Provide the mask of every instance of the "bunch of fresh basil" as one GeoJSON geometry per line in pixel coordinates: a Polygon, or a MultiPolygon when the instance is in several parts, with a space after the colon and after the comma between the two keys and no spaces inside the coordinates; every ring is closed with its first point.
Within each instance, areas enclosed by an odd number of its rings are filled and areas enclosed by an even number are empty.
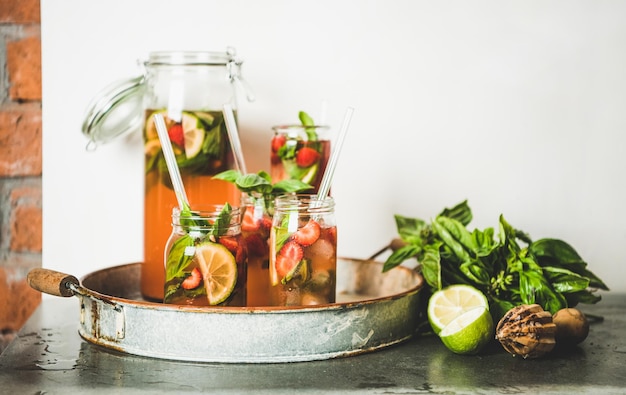
{"type": "Polygon", "coordinates": [[[468,284],[480,290],[487,296],[494,319],[499,320],[509,309],[522,304],[538,304],[553,314],[561,308],[572,307],[580,303],[597,303],[602,297],[594,292],[599,289],[608,290],[604,282],[587,269],[587,264],[570,245],[561,240],[548,238],[534,241],[522,231],[515,229],[500,216],[497,238],[493,228],[469,230],[467,226],[473,217],[466,200],[451,209],[445,209],[429,224],[422,220],[395,215],[399,235],[405,244],[390,255],[384,264],[383,271],[387,271],[409,259],[416,258],[423,276],[429,287],[428,294],[452,284],[468,284]]]}

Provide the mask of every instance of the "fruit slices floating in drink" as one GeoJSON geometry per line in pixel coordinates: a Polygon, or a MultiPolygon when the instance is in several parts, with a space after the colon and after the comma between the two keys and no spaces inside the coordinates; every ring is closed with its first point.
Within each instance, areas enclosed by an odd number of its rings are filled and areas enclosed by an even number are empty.
{"type": "Polygon", "coordinates": [[[310,215],[306,213],[291,212],[287,209],[283,214],[275,214],[270,240],[270,279],[271,285],[270,292],[272,304],[282,306],[309,305],[335,303],[335,290],[337,230],[333,216],[327,213],[310,215]]]}
{"type": "Polygon", "coordinates": [[[320,138],[319,132],[326,131],[329,127],[315,125],[311,117],[306,113],[302,111],[298,114],[302,125],[283,125],[273,127],[275,134],[271,142],[271,176],[275,182],[287,179],[294,179],[313,185],[312,193],[317,192],[324,171],[328,162],[330,154],[330,140],[320,138]]]}
{"type": "Polygon", "coordinates": [[[147,110],[144,134],[144,146],[146,158],[146,172],[150,171],[156,167],[164,168],[165,164],[161,151],[160,143],[154,119],[154,114],[161,114],[164,119],[176,158],[177,164],[182,172],[188,172],[207,175],[213,175],[226,169],[226,157],[231,152],[222,113],[214,111],[183,111],[174,119],[168,116],[167,110],[147,110]]]}
{"type": "Polygon", "coordinates": [[[201,217],[189,211],[181,213],[174,227],[174,231],[168,243],[166,261],[165,303],[195,305],[228,305],[241,306],[245,305],[246,254],[241,234],[237,232],[229,232],[231,225],[231,208],[227,203],[218,216],[201,217]]]}
{"type": "Polygon", "coordinates": [[[241,232],[246,245],[248,258],[247,293],[247,306],[269,306],[269,238],[274,208],[275,195],[310,190],[312,186],[296,180],[285,180],[272,184],[269,174],[263,171],[253,174],[243,174],[235,170],[229,170],[215,176],[214,178],[234,183],[244,195],[242,199],[243,215],[241,226],[241,232]]]}

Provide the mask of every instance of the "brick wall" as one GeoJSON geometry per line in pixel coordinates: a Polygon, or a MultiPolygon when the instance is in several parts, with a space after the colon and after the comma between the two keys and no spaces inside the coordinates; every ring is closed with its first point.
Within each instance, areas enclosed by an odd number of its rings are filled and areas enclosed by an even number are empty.
{"type": "Polygon", "coordinates": [[[41,294],[31,289],[24,279],[31,268],[41,266],[42,236],[41,180],[42,172],[41,137],[42,126],[41,117],[41,60],[40,5],[39,0],[1,0],[0,5],[0,353],[41,301],[41,294]]]}

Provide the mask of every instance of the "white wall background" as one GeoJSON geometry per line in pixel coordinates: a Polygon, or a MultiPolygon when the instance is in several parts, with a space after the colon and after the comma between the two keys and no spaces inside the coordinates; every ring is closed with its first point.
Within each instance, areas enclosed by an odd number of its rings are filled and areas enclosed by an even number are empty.
{"type": "Polygon", "coordinates": [[[43,80],[43,266],[80,276],[102,268],[142,259],[142,148],[138,135],[100,147],[96,152],[86,152],[81,126],[86,105],[98,91],[115,80],[138,75],[137,59],[144,59],[149,51],[167,49],[220,50],[233,45],[244,62],[243,74],[256,92],[256,103],[240,102],[240,129],[249,170],[267,169],[272,124],[296,121],[299,109],[317,115],[322,100],[328,100],[328,122],[338,129],[348,105],[356,109],[333,183],[340,229],[339,251],[342,256],[366,258],[396,236],[394,213],[426,219],[467,198],[474,212],[473,227],[497,226],[499,214],[534,238],[555,237],[570,242],[614,291],[626,291],[625,257],[626,225],[626,115],[626,1],[550,1],[270,0],[42,0],[43,80]]]}

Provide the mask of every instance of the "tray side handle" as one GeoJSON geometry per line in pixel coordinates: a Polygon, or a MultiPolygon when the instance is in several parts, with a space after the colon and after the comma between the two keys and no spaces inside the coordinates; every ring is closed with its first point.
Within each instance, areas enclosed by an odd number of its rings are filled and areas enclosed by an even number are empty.
{"type": "Polygon", "coordinates": [[[74,276],[48,269],[40,268],[35,268],[30,270],[27,276],[27,281],[30,287],[38,291],[55,296],[66,297],[74,296],[74,291],[70,288],[71,284],[78,288],[79,284],[78,279],[74,276]]]}

